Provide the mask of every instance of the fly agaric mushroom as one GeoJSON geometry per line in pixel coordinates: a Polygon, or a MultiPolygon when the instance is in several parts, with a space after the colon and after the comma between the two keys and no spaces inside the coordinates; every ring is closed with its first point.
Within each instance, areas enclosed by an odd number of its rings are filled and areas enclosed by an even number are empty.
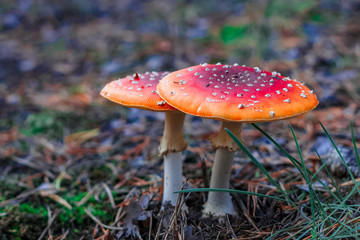
{"type": "MultiPolygon", "coordinates": [[[[314,93],[305,86],[295,80],[282,76],[278,73],[263,71],[257,67],[253,68],[237,65],[224,65],[220,64],[212,65],[206,63],[174,72],[168,75],[161,80],[157,88],[160,96],[170,105],[185,113],[205,118],[210,118],[222,121],[222,125],[218,135],[210,139],[213,147],[217,150],[215,156],[210,185],[211,188],[221,188],[228,189],[234,154],[239,148],[226,132],[225,128],[229,129],[237,138],[241,139],[241,127],[243,122],[264,122],[290,118],[311,110],[317,106],[318,101],[314,93]]],[[[204,213],[216,216],[222,216],[228,214],[234,214],[234,207],[229,193],[223,192],[209,192],[208,200],[205,206],[204,213]]]]}
{"type": "Polygon", "coordinates": [[[175,109],[166,103],[157,93],[156,86],[161,79],[169,73],[167,72],[148,72],[144,74],[137,74],[113,81],[107,84],[102,90],[100,94],[104,97],[116,103],[129,107],[133,107],[147,110],[165,112],[165,122],[163,135],[159,147],[159,155],[164,157],[164,177],[163,200],[163,205],[169,201],[174,206],[177,200],[178,194],[173,194],[173,192],[180,190],[182,186],[182,157],[181,152],[186,149],[186,144],[183,133],[183,126],[185,114],[175,109]]]}

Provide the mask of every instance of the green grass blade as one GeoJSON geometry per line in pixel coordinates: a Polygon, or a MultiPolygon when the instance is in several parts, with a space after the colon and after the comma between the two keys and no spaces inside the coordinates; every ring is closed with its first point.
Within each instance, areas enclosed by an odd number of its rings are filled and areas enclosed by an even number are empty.
{"type": "Polygon", "coordinates": [[[252,161],[267,177],[272,184],[284,195],[293,206],[297,208],[297,204],[290,199],[289,197],[276,181],[272,178],[268,172],[262,165],[251,153],[241,142],[240,140],[227,129],[225,127],[225,129],[230,136],[235,142],[245,153],[252,161]]]}
{"type": "MultiPolygon", "coordinates": [[[[224,192],[240,194],[245,195],[253,195],[255,196],[268,198],[285,202],[290,202],[286,199],[285,199],[268,195],[246,191],[240,190],[231,189],[213,188],[196,188],[192,189],[186,189],[174,192],[175,193],[180,193],[199,192],[211,192],[209,191],[216,192],[224,192]]],[[[294,204],[296,204],[295,202],[294,204]]]]}
{"type": "MultiPolygon", "coordinates": [[[[343,197],[342,197],[341,193],[338,188],[337,185],[334,180],[333,177],[329,171],[326,165],[327,164],[323,162],[321,157],[317,150],[315,150],[316,153],[320,160],[322,164],[323,167],[324,165],[324,168],[331,181],[333,186],[335,187],[336,191],[339,195],[338,197],[336,194],[332,194],[338,202],[341,202],[343,197]]],[[[329,193],[331,193],[333,192],[329,189],[327,189],[329,193]]]]}
{"type": "Polygon", "coordinates": [[[352,138],[353,145],[356,158],[358,166],[359,169],[360,167],[360,157],[357,149],[355,136],[354,134],[354,130],[353,123],[351,123],[350,126],[352,138]]]}
{"type": "Polygon", "coordinates": [[[304,173],[302,170],[300,166],[301,166],[300,162],[292,156],[280,145],[269,135],[263,130],[255,124],[253,123],[252,122],[252,126],[256,128],[259,131],[268,139],[286,156],[294,165],[299,171],[303,177],[304,179],[305,177],[304,173]]]}
{"type": "Polygon", "coordinates": [[[291,125],[290,126],[290,127],[298,152],[301,162],[302,167],[304,170],[305,180],[308,186],[309,190],[310,199],[310,203],[312,218],[313,223],[312,236],[314,236],[316,232],[315,212],[315,205],[314,192],[309,176],[302,154],[301,150],[299,145],[294,131],[291,125]]]}
{"type": "MultiPolygon", "coordinates": [[[[360,182],[357,182],[354,187],[346,197],[344,197],[344,198],[340,204],[336,204],[331,210],[333,211],[329,214],[328,214],[326,218],[321,221],[327,222],[334,214],[335,214],[339,212],[339,209],[343,208],[343,207],[348,199],[357,191],[360,185],[360,182]]],[[[350,210],[349,212],[351,212],[350,210]]]]}
{"type": "MultiPolygon", "coordinates": [[[[333,146],[337,152],[342,162],[346,168],[351,178],[354,183],[355,185],[356,183],[355,178],[351,172],[348,166],[339,150],[332,138],[326,129],[321,122],[319,122],[325,133],[331,142],[333,146]]],[[[360,194],[360,190],[358,189],[357,190],[360,194]]]]}
{"type": "MultiPolygon", "coordinates": [[[[272,234],[270,235],[272,236],[267,237],[266,240],[277,239],[278,239],[278,236],[283,233],[286,232],[293,230],[302,226],[298,225],[295,225],[293,226],[289,226],[291,227],[284,228],[272,234]]],[[[310,226],[311,226],[312,222],[311,224],[304,225],[300,231],[310,226]]]]}
{"type": "MultiPolygon", "coordinates": [[[[288,157],[288,158],[294,165],[299,171],[303,178],[305,179],[305,175],[301,166],[301,163],[287,152],[284,148],[277,143],[274,139],[258,126],[256,124],[252,123],[252,126],[258,130],[259,131],[275,145],[284,155],[288,157]]],[[[310,175],[314,177],[323,187],[327,188],[327,186],[323,184],[321,180],[316,176],[313,176],[312,172],[307,169],[306,170],[310,175]]],[[[328,192],[336,199],[340,202],[342,201],[332,192],[330,191],[328,192]]]]}
{"type": "MultiPolygon", "coordinates": [[[[300,240],[303,239],[306,234],[310,231],[311,231],[311,228],[308,229],[302,234],[298,237],[297,236],[296,240],[300,240]]],[[[305,229],[304,227],[303,231],[305,229]]]]}

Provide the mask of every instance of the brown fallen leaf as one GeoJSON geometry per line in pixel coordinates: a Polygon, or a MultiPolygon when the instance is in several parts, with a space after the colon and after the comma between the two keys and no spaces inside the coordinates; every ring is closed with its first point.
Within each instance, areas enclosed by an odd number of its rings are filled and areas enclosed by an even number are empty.
{"type": "Polygon", "coordinates": [[[69,94],[66,92],[62,92],[64,93],[39,93],[33,96],[32,99],[33,103],[34,103],[39,106],[46,108],[50,108],[54,110],[61,111],[73,111],[82,109],[89,105],[91,101],[91,96],[85,93],[81,93],[69,94]]]}
{"type": "Polygon", "coordinates": [[[68,144],[72,142],[74,142],[78,144],[82,144],[82,143],[99,135],[100,131],[97,127],[96,129],[88,130],[74,133],[69,135],[65,137],[65,143],[68,144]]]}
{"type": "Polygon", "coordinates": [[[17,139],[18,137],[18,129],[15,127],[14,127],[9,130],[11,131],[4,132],[0,132],[0,145],[10,142],[11,142],[17,139]]]}

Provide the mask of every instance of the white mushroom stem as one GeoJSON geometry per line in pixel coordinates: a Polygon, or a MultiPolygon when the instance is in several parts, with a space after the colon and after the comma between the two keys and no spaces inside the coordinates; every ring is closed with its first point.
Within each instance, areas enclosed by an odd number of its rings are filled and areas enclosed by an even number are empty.
{"type": "MultiPolygon", "coordinates": [[[[242,123],[240,122],[226,122],[224,121],[218,135],[212,138],[211,141],[213,147],[217,149],[215,156],[212,172],[210,184],[210,188],[218,188],[229,189],[229,183],[231,175],[231,170],[234,157],[235,153],[239,148],[236,144],[231,138],[228,134],[225,129],[226,128],[231,131],[234,135],[240,139],[242,123]]],[[[225,216],[227,214],[233,215],[235,213],[234,208],[230,194],[226,192],[209,192],[208,196],[208,200],[205,206],[203,213],[207,215],[221,216],[225,216]]]]}
{"type": "Polygon", "coordinates": [[[182,164],[183,158],[181,152],[186,149],[186,143],[184,139],[183,128],[185,114],[179,111],[167,111],[165,117],[165,123],[163,136],[160,143],[159,150],[159,154],[164,157],[164,175],[163,198],[163,206],[165,202],[170,202],[174,206],[176,205],[178,194],[174,194],[173,192],[181,190],[183,174],[182,173],[182,164]]]}
{"type": "Polygon", "coordinates": [[[170,201],[171,205],[175,206],[178,198],[178,194],[174,194],[175,191],[177,191],[181,190],[182,186],[182,181],[183,177],[182,170],[182,160],[183,160],[181,152],[169,152],[168,154],[164,155],[164,176],[163,199],[163,203],[170,201]]]}

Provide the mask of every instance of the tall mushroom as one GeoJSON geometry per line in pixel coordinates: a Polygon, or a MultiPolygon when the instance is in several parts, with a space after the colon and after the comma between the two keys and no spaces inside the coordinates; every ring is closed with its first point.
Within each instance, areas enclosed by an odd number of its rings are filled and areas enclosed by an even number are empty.
{"type": "Polygon", "coordinates": [[[167,72],[148,72],[144,74],[137,74],[113,81],[107,84],[102,90],[100,94],[104,97],[112,101],[128,107],[133,107],[148,110],[165,112],[165,122],[163,135],[159,147],[159,154],[164,157],[164,177],[163,204],[169,201],[173,207],[176,203],[178,194],[173,194],[173,192],[180,190],[182,186],[182,157],[181,152],[186,149],[186,144],[183,133],[183,127],[185,114],[175,109],[166,103],[158,94],[156,88],[159,81],[169,73],[167,72]]]}
{"type": "MultiPolygon", "coordinates": [[[[211,188],[229,188],[229,182],[234,154],[239,148],[226,132],[225,127],[241,140],[241,127],[243,122],[262,122],[279,120],[293,117],[311,110],[317,106],[318,100],[311,90],[295,80],[282,76],[278,73],[263,71],[257,67],[253,68],[237,65],[223,65],[219,63],[215,65],[205,64],[191,67],[174,72],[163,78],[158,85],[159,95],[170,105],[185,113],[201,117],[214,119],[222,121],[222,125],[218,135],[211,138],[212,145],[216,150],[210,185],[211,188]]],[[[234,207],[229,193],[219,192],[209,192],[208,200],[203,213],[218,216],[234,213],[234,207]]]]}

